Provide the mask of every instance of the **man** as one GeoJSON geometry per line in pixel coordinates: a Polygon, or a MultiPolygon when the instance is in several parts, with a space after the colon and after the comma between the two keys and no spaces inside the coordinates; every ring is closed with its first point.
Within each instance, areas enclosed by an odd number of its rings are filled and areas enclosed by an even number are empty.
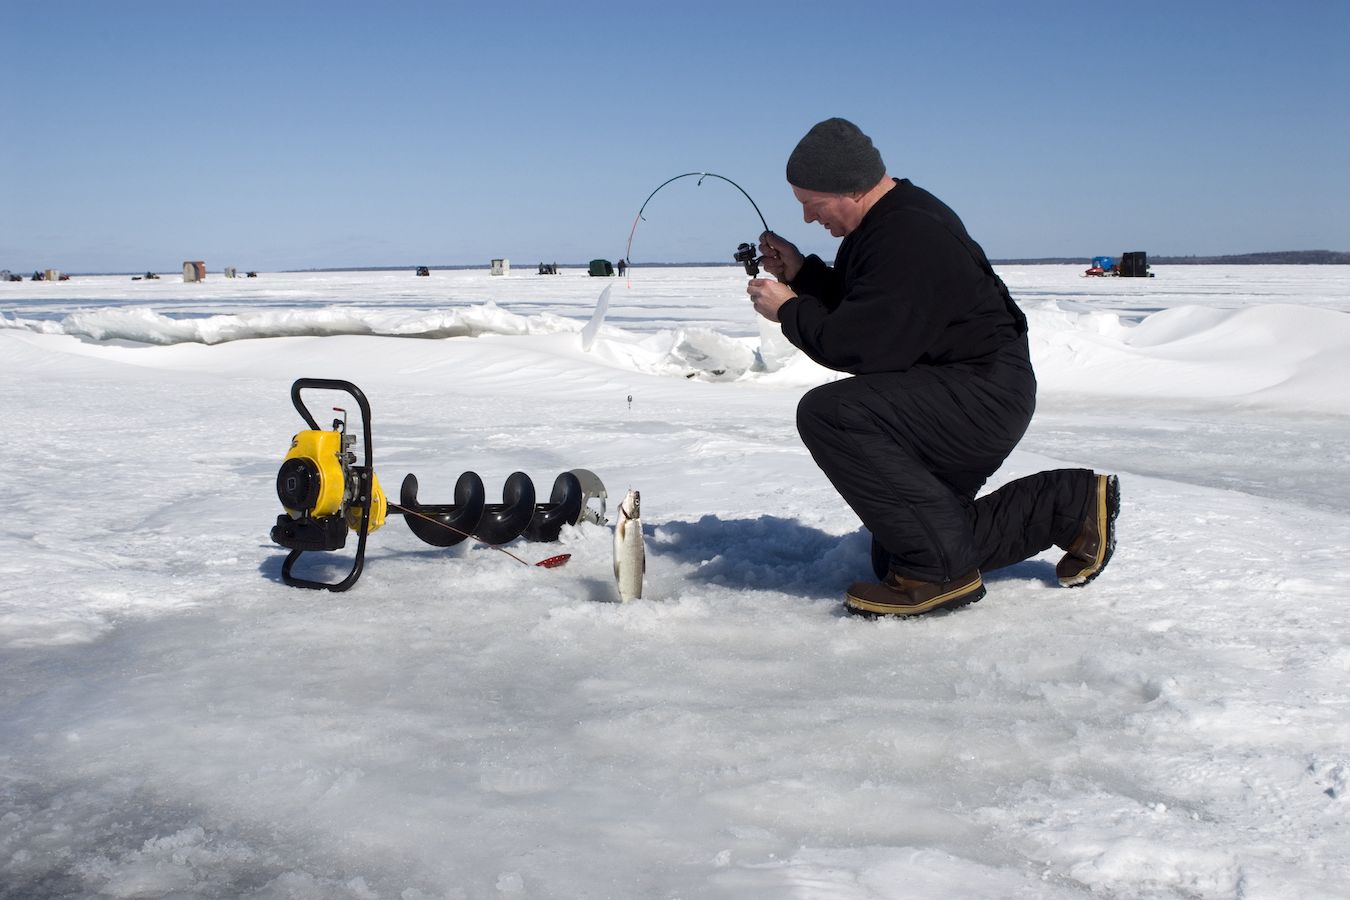
{"type": "Polygon", "coordinates": [[[779,280],[754,279],[747,288],[758,313],[782,325],[784,335],[817,363],[855,376],[815,388],[801,398],[797,429],[813,458],[873,536],[873,567],[880,582],[856,582],[847,589],[845,604],[851,612],[873,615],[916,615],[975,602],[986,594],[981,573],[1016,563],[1055,545],[1066,551],[1055,570],[1060,584],[1077,587],[1096,579],[1112,556],[1120,494],[1117,478],[1082,469],[1051,470],[1022,478],[976,500],[976,493],[1016,446],[1032,418],[1036,385],[1028,348],[1026,320],[955,213],[931,194],[905,180],[891,178],[870,139],[849,121],[833,117],[814,126],[791,153],[785,173],[807,223],[818,222],[841,242],[832,268],[770,231],[761,236],[764,267],[779,280]]]}

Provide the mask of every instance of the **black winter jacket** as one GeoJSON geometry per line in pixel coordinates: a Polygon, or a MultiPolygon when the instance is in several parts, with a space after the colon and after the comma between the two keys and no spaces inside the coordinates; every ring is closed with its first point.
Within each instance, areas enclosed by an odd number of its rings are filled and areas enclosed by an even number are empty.
{"type": "Polygon", "coordinates": [[[841,241],[833,269],[812,254],[790,285],[798,295],[780,306],[779,316],[785,336],[812,359],[828,368],[858,374],[905,371],[913,367],[988,363],[1003,347],[1024,341],[1026,320],[955,213],[937,198],[903,178],[869,210],[858,227],[841,241]]]}

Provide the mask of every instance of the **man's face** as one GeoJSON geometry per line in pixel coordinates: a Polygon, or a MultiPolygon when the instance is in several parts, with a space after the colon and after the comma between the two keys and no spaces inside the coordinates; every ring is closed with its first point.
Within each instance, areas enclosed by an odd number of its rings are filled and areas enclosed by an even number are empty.
{"type": "Polygon", "coordinates": [[[862,206],[852,194],[835,194],[808,190],[792,186],[793,194],[803,207],[803,218],[806,223],[819,222],[833,237],[843,237],[855,230],[860,223],[863,215],[862,206]]]}

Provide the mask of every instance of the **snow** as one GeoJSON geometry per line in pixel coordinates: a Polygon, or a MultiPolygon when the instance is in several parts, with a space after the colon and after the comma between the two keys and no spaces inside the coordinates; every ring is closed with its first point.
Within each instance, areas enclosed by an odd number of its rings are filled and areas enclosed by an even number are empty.
{"type": "Polygon", "coordinates": [[[1156,267],[1154,279],[1088,279],[1074,265],[999,268],[1028,314],[1042,393],[1036,423],[990,487],[1044,467],[1083,466],[1120,473],[1123,499],[1117,554],[1106,574],[1083,590],[1054,586],[1054,552],[989,576],[989,597],[951,615],[873,622],[841,614],[842,588],[868,570],[866,536],[800,447],[792,420],[798,396],[834,375],[783,349],[752,315],[737,268],[638,268],[622,279],[467,271],[261,274],[257,279],[133,282],[125,275],[0,285],[0,374],[10,460],[0,480],[0,897],[494,898],[498,897],[1119,898],[1350,898],[1350,515],[1350,272],[1344,267],[1156,267]],[[270,542],[277,467],[300,421],[288,397],[296,377],[350,379],[372,401],[376,468],[387,491],[415,471],[424,502],[448,502],[460,472],[478,470],[491,493],[520,468],[546,493],[558,471],[584,466],[606,481],[612,509],[628,487],[641,489],[649,571],[643,601],[616,603],[609,527],[565,527],[560,545],[510,544],[527,561],[571,552],[563,569],[530,568],[478,544],[440,550],[419,542],[396,517],[372,535],[362,580],[348,593],[301,591],[280,583],[281,549],[270,542]],[[606,285],[610,305],[587,353],[582,334],[606,285]]]}

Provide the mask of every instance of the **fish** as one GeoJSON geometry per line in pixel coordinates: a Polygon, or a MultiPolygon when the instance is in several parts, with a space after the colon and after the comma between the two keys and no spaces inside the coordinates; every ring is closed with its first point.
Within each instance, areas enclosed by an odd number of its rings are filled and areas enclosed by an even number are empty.
{"type": "Polygon", "coordinates": [[[645,571],[645,552],[640,514],[640,491],[630,489],[619,506],[614,536],[614,571],[621,603],[641,598],[645,571]]]}

